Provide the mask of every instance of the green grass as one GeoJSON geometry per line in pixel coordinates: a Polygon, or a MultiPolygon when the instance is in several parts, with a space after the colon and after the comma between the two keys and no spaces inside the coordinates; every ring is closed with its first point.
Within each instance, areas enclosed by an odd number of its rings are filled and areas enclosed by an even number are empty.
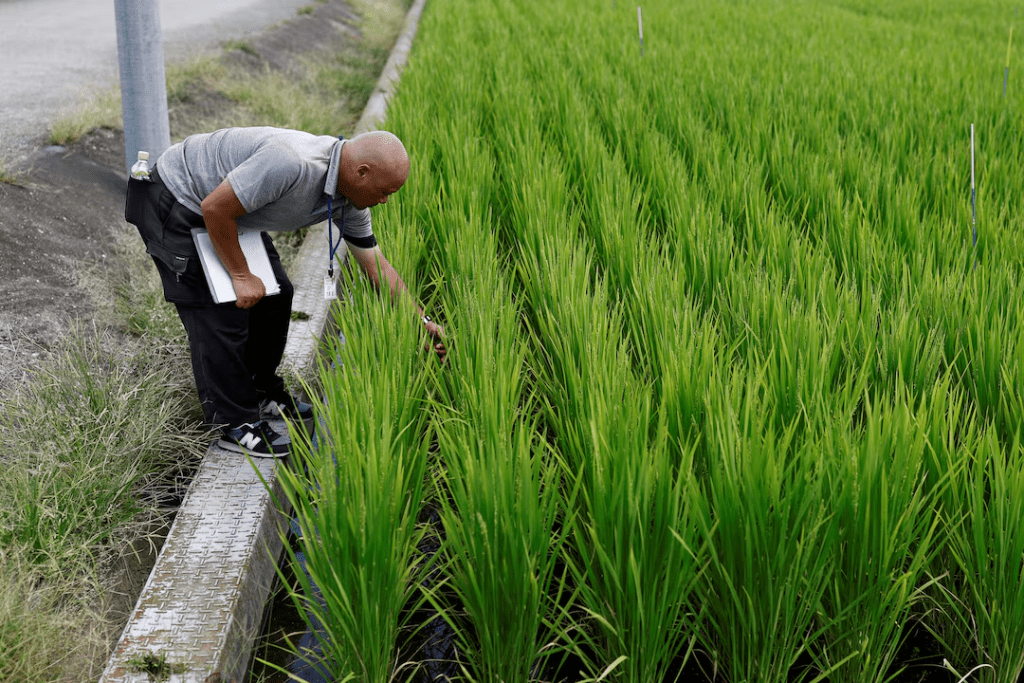
{"type": "Polygon", "coordinates": [[[187,669],[186,665],[168,663],[166,653],[147,652],[130,658],[125,662],[129,670],[138,673],[145,673],[149,681],[161,682],[168,681],[172,674],[186,673],[187,669]]]}
{"type": "Polygon", "coordinates": [[[189,383],[180,379],[180,370],[187,357],[180,345],[147,337],[129,345],[100,330],[75,329],[50,353],[46,362],[32,372],[30,382],[18,389],[9,402],[1,432],[10,447],[2,480],[3,494],[0,506],[0,546],[27,548],[29,561],[61,571],[73,569],[78,561],[125,539],[117,537],[147,508],[156,509],[165,502],[160,483],[202,452],[194,440],[198,425],[196,411],[188,408],[192,400],[189,383]]]}
{"type": "Polygon", "coordinates": [[[119,89],[99,92],[84,97],[81,102],[51,122],[48,140],[51,145],[66,145],[74,143],[86,133],[97,128],[120,128],[122,124],[121,119],[121,102],[119,89]]]}
{"type": "Polygon", "coordinates": [[[97,650],[105,647],[101,640],[85,631],[91,637],[68,640],[68,632],[83,633],[83,625],[102,618],[85,597],[96,587],[88,578],[64,579],[56,586],[34,567],[25,563],[17,548],[6,548],[0,556],[0,576],[6,589],[0,595],[0,681],[61,681],[66,671],[87,663],[97,650]]]}
{"type": "Polygon", "coordinates": [[[22,181],[18,174],[11,170],[9,161],[4,159],[0,159],[0,183],[12,185],[20,185],[22,181]]]}
{"type": "MultiPolygon", "coordinates": [[[[28,586],[22,591],[20,578],[2,595],[30,600],[31,612],[0,607],[0,631],[10,638],[24,638],[25,647],[0,654],[0,673],[17,664],[32,669],[38,681],[74,680],[92,675],[108,647],[104,606],[110,602],[108,567],[165,516],[174,483],[202,455],[202,435],[189,381],[183,380],[188,355],[181,345],[147,336],[130,343],[102,330],[77,328],[57,343],[7,399],[0,434],[7,445],[0,480],[0,566],[23,574],[28,586]]],[[[24,680],[13,674],[2,681],[24,680]]]]}
{"type": "Polygon", "coordinates": [[[237,39],[233,39],[224,42],[222,46],[224,50],[229,52],[236,50],[248,55],[259,58],[259,51],[248,41],[237,39]]]}

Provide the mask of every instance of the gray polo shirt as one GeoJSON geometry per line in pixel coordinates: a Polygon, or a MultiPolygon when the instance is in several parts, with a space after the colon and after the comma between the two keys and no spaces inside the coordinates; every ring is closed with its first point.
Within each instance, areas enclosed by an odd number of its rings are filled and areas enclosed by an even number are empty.
{"type": "Polygon", "coordinates": [[[240,230],[291,231],[326,220],[328,195],[331,196],[335,223],[339,226],[343,223],[345,239],[358,247],[371,248],[376,244],[369,209],[358,209],[336,190],[343,141],[331,136],[316,136],[306,132],[266,127],[221,129],[212,133],[193,135],[167,149],[156,163],[160,179],[183,205],[201,215],[201,203],[226,177],[246,212],[237,222],[240,230]]]}

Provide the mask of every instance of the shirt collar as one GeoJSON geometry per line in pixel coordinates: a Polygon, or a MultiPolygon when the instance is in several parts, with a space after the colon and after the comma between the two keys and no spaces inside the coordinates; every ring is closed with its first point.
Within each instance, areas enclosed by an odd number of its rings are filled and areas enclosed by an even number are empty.
{"type": "Polygon", "coordinates": [[[330,156],[326,178],[324,192],[334,198],[338,198],[338,180],[340,168],[341,152],[343,146],[347,140],[339,140],[333,147],[330,156]]]}

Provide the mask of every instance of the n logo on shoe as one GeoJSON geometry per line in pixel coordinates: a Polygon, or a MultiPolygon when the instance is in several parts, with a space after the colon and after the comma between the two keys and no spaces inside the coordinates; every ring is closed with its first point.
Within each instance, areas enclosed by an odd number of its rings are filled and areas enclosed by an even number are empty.
{"type": "Polygon", "coordinates": [[[240,445],[250,450],[255,450],[263,439],[251,432],[247,432],[238,441],[240,445]]]}

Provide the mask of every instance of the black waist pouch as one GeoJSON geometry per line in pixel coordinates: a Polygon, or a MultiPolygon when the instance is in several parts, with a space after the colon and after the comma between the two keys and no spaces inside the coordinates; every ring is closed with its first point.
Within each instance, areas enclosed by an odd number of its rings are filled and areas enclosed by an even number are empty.
{"type": "Polygon", "coordinates": [[[160,274],[166,300],[174,303],[193,304],[213,304],[191,234],[192,227],[206,227],[202,218],[177,201],[174,196],[162,183],[129,178],[125,206],[125,220],[136,226],[160,274]]]}
{"type": "Polygon", "coordinates": [[[146,186],[153,186],[155,183],[134,179],[136,178],[129,177],[126,196],[125,211],[125,220],[130,223],[137,226],[142,222],[144,213],[144,205],[147,199],[146,186]]]}

